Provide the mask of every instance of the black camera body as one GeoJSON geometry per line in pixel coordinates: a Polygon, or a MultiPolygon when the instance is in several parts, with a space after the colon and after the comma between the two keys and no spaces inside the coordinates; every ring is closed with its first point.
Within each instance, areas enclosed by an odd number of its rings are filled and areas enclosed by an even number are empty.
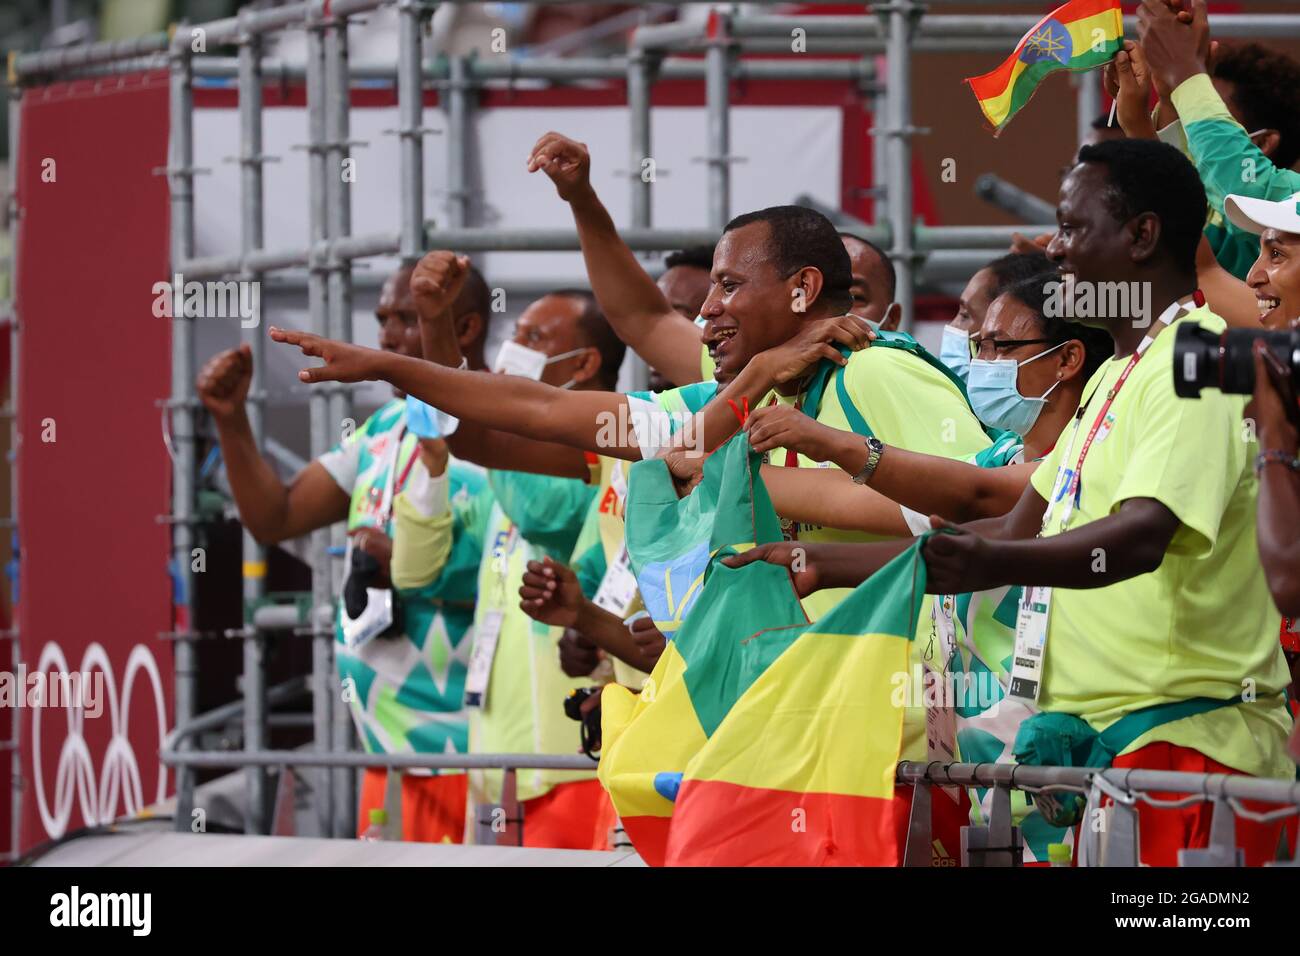
{"type": "Polygon", "coordinates": [[[598,759],[595,754],[601,749],[601,708],[597,706],[584,716],[581,712],[582,704],[593,695],[599,695],[603,688],[599,687],[587,687],[572,689],[563,701],[564,712],[570,719],[581,722],[580,735],[582,748],[585,754],[593,759],[598,759]]]}
{"type": "Polygon", "coordinates": [[[1214,388],[1228,394],[1252,394],[1255,386],[1253,343],[1256,339],[1263,339],[1269,348],[1289,371],[1291,381],[1300,387],[1300,330],[1277,331],[1230,328],[1220,334],[1188,322],[1177,328],[1173,354],[1175,393],[1182,398],[1198,398],[1203,388],[1214,388]]]}

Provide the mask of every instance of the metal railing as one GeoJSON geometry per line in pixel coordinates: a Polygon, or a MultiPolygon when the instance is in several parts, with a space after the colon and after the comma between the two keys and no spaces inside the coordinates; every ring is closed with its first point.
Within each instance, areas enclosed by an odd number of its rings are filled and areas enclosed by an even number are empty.
{"type": "MultiPolygon", "coordinates": [[[[904,866],[932,866],[931,799],[935,786],[980,787],[993,791],[988,824],[962,828],[961,866],[1021,866],[1024,845],[1018,828],[1013,825],[1011,792],[1067,791],[1088,796],[1082,824],[1075,831],[1079,839],[1079,866],[1134,867],[1140,865],[1138,803],[1169,808],[1208,801],[1214,804],[1208,848],[1180,851],[1179,866],[1243,866],[1245,857],[1235,843],[1234,820],[1238,817],[1264,822],[1300,816],[1300,782],[1235,775],[1110,768],[1105,770],[981,763],[942,764],[903,761],[897,766],[896,781],[914,787],[904,866]],[[1246,808],[1242,801],[1255,801],[1279,805],[1277,810],[1261,812],[1246,808]],[[1171,800],[1153,794],[1182,793],[1184,798],[1171,800]]],[[[1289,865],[1300,865],[1300,839],[1298,835],[1289,865]]]]}

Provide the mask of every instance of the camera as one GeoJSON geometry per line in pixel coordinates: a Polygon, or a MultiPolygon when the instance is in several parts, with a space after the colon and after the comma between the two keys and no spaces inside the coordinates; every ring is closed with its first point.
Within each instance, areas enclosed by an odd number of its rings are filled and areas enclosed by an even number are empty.
{"type": "Polygon", "coordinates": [[[1291,381],[1300,385],[1300,330],[1276,331],[1230,328],[1221,333],[1216,333],[1194,324],[1185,324],[1178,327],[1174,347],[1174,369],[1175,393],[1182,398],[1197,398],[1203,388],[1214,388],[1230,394],[1252,394],[1255,384],[1252,344],[1257,339],[1263,339],[1269,348],[1289,371],[1291,381]]]}
{"type": "Polygon", "coordinates": [[[599,704],[584,716],[581,711],[583,703],[593,695],[599,695],[603,688],[599,687],[587,687],[570,690],[563,703],[565,713],[570,719],[581,722],[580,736],[583,752],[593,759],[598,759],[595,754],[601,749],[601,714],[599,704]]]}

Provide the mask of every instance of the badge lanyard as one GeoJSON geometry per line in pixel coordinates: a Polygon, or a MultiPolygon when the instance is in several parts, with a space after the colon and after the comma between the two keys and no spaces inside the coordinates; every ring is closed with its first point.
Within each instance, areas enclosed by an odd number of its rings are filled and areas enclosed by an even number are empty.
{"type": "MultiPolygon", "coordinates": [[[[1050,498],[1045,509],[1039,537],[1050,527],[1058,499],[1065,499],[1058,531],[1065,532],[1081,495],[1081,475],[1086,457],[1117,396],[1136,366],[1161,330],[1188,308],[1181,301],[1174,301],[1155,321],[1150,332],[1143,338],[1107,395],[1086,436],[1072,470],[1069,465],[1082,421],[1101,383],[1093,391],[1079,409],[1068,445],[1060,462],[1050,498]]],[[[1035,704],[1041,689],[1052,589],[1044,586],[1024,586],[1019,604],[1008,696],[1035,704]]],[[[1204,303],[1203,296],[1198,289],[1192,298],[1198,308],[1204,303]]]]}
{"type": "MultiPolygon", "coordinates": [[[[955,690],[957,683],[946,678],[955,644],[954,614],[955,610],[955,595],[934,595],[932,606],[932,633],[922,661],[923,687],[922,701],[925,705],[927,758],[931,762],[952,763],[957,761],[956,701],[949,698],[949,688],[955,690]],[[931,707],[925,699],[925,692],[930,687],[939,698],[939,704],[931,707]],[[939,647],[940,660],[937,667],[932,663],[937,636],[939,647]]],[[[954,803],[960,803],[958,787],[941,788],[954,803]]]]}
{"type": "Polygon", "coordinates": [[[492,556],[495,580],[492,586],[493,595],[480,621],[475,623],[473,646],[467,670],[464,699],[465,706],[486,709],[491,672],[504,620],[504,606],[510,562],[519,539],[517,526],[511,521],[504,542],[499,546],[494,546],[492,556]]]}

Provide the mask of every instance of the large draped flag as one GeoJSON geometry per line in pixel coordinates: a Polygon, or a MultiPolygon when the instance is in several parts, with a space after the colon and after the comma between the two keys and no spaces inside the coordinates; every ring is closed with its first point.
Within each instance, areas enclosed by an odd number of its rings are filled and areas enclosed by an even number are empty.
{"type": "Polygon", "coordinates": [[[677,783],[689,760],[713,733],[753,676],[743,666],[744,641],[763,629],[808,623],[785,568],[760,562],[732,570],[718,560],[757,543],[780,540],[779,523],[757,474],[761,457],[750,452],[747,435],[738,434],[706,461],[703,480],[688,497],[678,500],[664,461],[639,462],[631,469],[626,514],[628,552],[652,614],[672,633],[665,650],[639,695],[617,685],[607,685],[601,697],[603,751],[598,772],[638,853],[651,865],[662,864],[677,783]],[[657,591],[646,587],[647,579],[659,582],[657,591]]]}
{"type": "Polygon", "coordinates": [[[1112,60],[1123,44],[1123,24],[1119,0],[1070,0],[1041,19],[1022,38],[1011,56],[992,72],[966,79],[975,95],[984,114],[997,133],[1001,132],[1020,108],[1027,102],[1047,75],[1058,70],[1084,71],[1100,67],[1112,60]]]}
{"type": "Polygon", "coordinates": [[[908,671],[909,651],[927,580],[920,539],[815,623],[757,633],[745,646],[743,670],[751,679],[722,722],[688,764],[678,791],[666,852],[667,865],[900,865],[903,852],[894,822],[894,779],[901,746],[903,709],[893,692],[908,671]]]}
{"type": "Polygon", "coordinates": [[[865,864],[894,865],[901,859],[894,822],[894,769],[900,754],[903,708],[894,691],[908,670],[908,652],[926,582],[918,543],[850,595],[817,624],[809,624],[785,568],[761,562],[732,570],[718,559],[779,536],[779,524],[757,472],[759,462],[741,433],[706,461],[703,481],[689,497],[678,500],[663,462],[634,465],[627,502],[627,548],[644,587],[647,573],[663,578],[662,593],[688,610],[640,694],[609,684],[602,695],[603,752],[598,772],[633,843],[647,863],[865,864]]]}

